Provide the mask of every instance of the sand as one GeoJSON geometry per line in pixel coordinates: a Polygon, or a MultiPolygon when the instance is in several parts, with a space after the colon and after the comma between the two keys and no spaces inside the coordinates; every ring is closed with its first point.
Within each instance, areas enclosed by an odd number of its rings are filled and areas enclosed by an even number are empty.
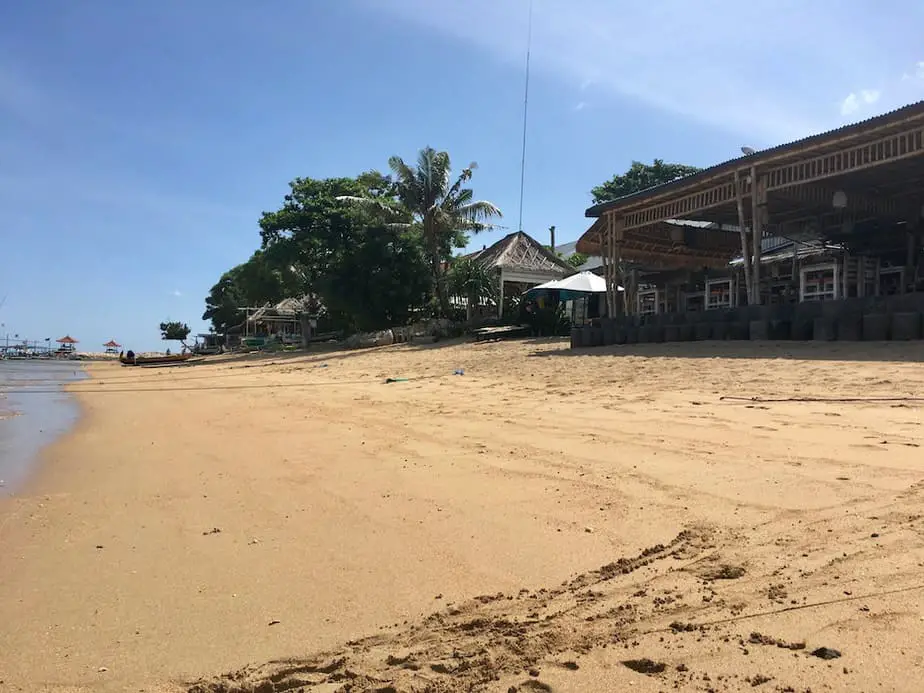
{"type": "Polygon", "coordinates": [[[673,344],[570,352],[566,342],[542,340],[509,343],[405,345],[355,352],[218,360],[195,366],[148,369],[91,364],[92,381],[74,386],[86,414],[76,430],[47,451],[42,471],[23,495],[0,504],[0,691],[468,691],[917,691],[924,667],[924,400],[924,371],[920,344],[673,344]],[[722,397],[863,399],[858,401],[756,402],[722,397]],[[837,659],[812,655],[819,647],[838,651],[837,659]]]}

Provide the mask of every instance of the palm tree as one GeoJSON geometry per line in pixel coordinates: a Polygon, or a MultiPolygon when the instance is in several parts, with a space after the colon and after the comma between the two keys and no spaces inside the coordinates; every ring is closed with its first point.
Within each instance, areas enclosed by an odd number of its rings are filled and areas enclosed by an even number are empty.
{"type": "MultiPolygon", "coordinates": [[[[447,289],[445,264],[450,260],[453,247],[464,247],[467,233],[477,233],[491,227],[490,220],[502,216],[501,211],[491,202],[474,199],[473,190],[464,186],[472,177],[476,164],[465,167],[453,183],[449,154],[426,147],[419,152],[415,168],[411,167],[399,156],[389,158],[389,166],[394,175],[396,196],[406,214],[410,213],[411,221],[392,223],[393,227],[416,228],[420,232],[429,263],[433,290],[442,316],[448,315],[450,309],[447,289]]],[[[399,212],[380,200],[368,198],[344,197],[342,199],[378,209],[393,217],[399,212]]]]}

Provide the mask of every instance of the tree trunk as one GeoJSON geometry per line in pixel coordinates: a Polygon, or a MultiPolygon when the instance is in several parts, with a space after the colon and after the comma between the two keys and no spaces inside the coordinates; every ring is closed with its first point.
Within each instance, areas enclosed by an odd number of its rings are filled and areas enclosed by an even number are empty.
{"type": "Polygon", "coordinates": [[[448,317],[450,310],[449,299],[446,286],[445,275],[442,270],[441,263],[438,252],[431,257],[431,269],[433,284],[439,310],[439,317],[444,318],[448,317]]]}
{"type": "Polygon", "coordinates": [[[311,327],[310,318],[307,312],[302,312],[299,316],[301,330],[302,344],[302,349],[306,351],[309,347],[311,334],[311,327]]]}

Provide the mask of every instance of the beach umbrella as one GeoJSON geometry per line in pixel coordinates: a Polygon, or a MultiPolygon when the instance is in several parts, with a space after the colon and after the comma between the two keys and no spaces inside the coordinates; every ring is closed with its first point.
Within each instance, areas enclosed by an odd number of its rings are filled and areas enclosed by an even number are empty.
{"type": "Polygon", "coordinates": [[[79,341],[73,338],[68,335],[64,336],[64,337],[57,339],[57,343],[64,344],[69,344],[71,345],[79,343],[77,342],[79,341]]]}
{"type": "MultiPolygon", "coordinates": [[[[526,293],[530,293],[540,291],[563,291],[573,293],[604,293],[606,290],[606,279],[588,271],[584,271],[570,276],[563,279],[555,280],[539,285],[528,290],[526,293]]],[[[624,287],[619,286],[618,291],[624,291],[624,287]]]]}

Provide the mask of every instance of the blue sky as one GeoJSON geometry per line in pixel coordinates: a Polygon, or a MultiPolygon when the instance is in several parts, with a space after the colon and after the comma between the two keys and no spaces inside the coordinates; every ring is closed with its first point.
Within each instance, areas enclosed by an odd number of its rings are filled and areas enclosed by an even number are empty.
{"type": "MultiPolygon", "coordinates": [[[[475,194],[498,204],[515,230],[517,218],[527,0],[280,0],[270,3],[235,0],[165,0],[143,3],[115,0],[39,0],[0,4],[0,302],[0,341],[8,333],[40,339],[71,333],[89,350],[113,337],[135,349],[161,348],[156,325],[165,318],[185,320],[198,332],[205,294],[224,270],[246,259],[259,243],[256,223],[261,211],[278,207],[292,177],[350,175],[372,168],[385,169],[390,154],[412,158],[425,144],[449,151],[459,166],[476,160],[475,194]]],[[[864,0],[779,0],[619,3],[608,0],[535,0],[524,229],[543,240],[554,223],[561,243],[581,235],[590,188],[638,159],[660,158],[703,166],[735,156],[741,145],[764,147],[841,125],[924,98],[924,5],[916,0],[893,0],[888,10],[864,0]]],[[[491,243],[504,231],[475,238],[472,245],[491,243]]]]}

